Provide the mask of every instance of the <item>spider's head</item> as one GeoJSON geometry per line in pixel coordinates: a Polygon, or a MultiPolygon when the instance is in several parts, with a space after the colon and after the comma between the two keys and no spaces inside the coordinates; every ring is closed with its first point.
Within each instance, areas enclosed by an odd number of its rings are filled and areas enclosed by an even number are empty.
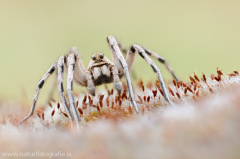
{"type": "Polygon", "coordinates": [[[98,53],[93,55],[92,55],[91,59],[96,63],[98,63],[103,62],[104,56],[104,54],[102,53],[98,53]]]}

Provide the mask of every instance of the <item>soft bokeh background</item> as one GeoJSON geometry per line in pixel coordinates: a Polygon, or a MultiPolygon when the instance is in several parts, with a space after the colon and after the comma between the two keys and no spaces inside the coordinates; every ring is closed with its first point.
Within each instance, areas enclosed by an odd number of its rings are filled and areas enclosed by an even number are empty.
{"type": "MultiPolygon", "coordinates": [[[[113,34],[127,47],[133,43],[141,44],[165,57],[180,78],[184,80],[195,70],[199,76],[203,72],[207,75],[215,71],[214,68],[218,66],[222,69],[224,73],[228,73],[234,70],[240,70],[240,65],[239,61],[240,57],[240,1],[234,0],[204,0],[198,1],[184,0],[180,1],[176,0],[170,0],[166,1],[162,0],[122,0],[118,1],[110,0],[67,0],[38,0],[33,1],[29,0],[0,0],[0,52],[1,56],[0,61],[1,76],[0,89],[0,99],[9,99],[31,101],[37,84],[39,80],[49,67],[61,54],[65,54],[68,49],[73,46],[78,46],[86,68],[88,64],[91,55],[98,52],[102,52],[110,58],[110,53],[106,41],[108,35],[113,34]]],[[[151,68],[138,56],[134,68],[138,77],[147,80],[156,78],[151,68]]],[[[46,84],[41,93],[40,97],[40,101],[45,100],[51,84],[52,77],[46,84]]],[[[170,80],[171,76],[162,65],[158,63],[164,78],[170,80]]],[[[79,90],[79,87],[75,87],[74,90],[79,90]]]]}

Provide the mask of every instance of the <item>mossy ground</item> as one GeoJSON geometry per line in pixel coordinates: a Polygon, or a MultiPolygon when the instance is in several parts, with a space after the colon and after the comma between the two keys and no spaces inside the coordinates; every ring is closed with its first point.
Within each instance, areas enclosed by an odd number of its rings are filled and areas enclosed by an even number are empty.
{"type": "Polygon", "coordinates": [[[240,158],[239,147],[240,149],[240,86],[240,77],[236,71],[228,75],[223,75],[221,71],[217,69],[217,74],[213,75],[209,78],[204,77],[200,78],[193,75],[189,81],[178,83],[174,81],[169,84],[168,89],[171,99],[176,105],[170,107],[161,94],[161,89],[156,81],[149,82],[145,85],[140,81],[137,88],[135,88],[136,99],[141,113],[137,115],[131,105],[126,91],[119,95],[106,88],[96,97],[92,98],[84,94],[76,95],[76,99],[80,117],[82,119],[80,131],[72,128],[69,119],[64,113],[61,103],[52,100],[49,105],[43,108],[38,108],[34,116],[22,125],[18,125],[18,121],[26,115],[29,110],[23,109],[23,106],[7,102],[1,102],[1,114],[0,135],[1,139],[0,144],[0,153],[13,152],[46,152],[57,153],[58,151],[71,153],[71,158],[161,158],[240,158]]]}

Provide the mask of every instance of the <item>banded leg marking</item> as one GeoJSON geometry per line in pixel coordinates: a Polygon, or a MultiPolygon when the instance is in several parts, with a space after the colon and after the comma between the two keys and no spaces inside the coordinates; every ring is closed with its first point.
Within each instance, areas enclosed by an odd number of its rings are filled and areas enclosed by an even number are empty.
{"type": "Polygon", "coordinates": [[[72,115],[71,113],[68,105],[64,94],[63,81],[63,77],[65,66],[66,61],[67,63],[65,55],[61,55],[59,58],[58,63],[58,91],[64,107],[69,118],[71,122],[71,125],[73,125],[73,120],[72,115]]]}
{"type": "Polygon", "coordinates": [[[72,112],[77,124],[77,128],[79,129],[80,123],[80,117],[77,110],[75,106],[75,103],[73,94],[72,89],[73,91],[73,81],[74,69],[76,61],[76,56],[75,58],[76,54],[75,56],[72,52],[70,55],[69,53],[68,60],[68,70],[67,85],[67,89],[70,102],[70,104],[72,112]]]}
{"type": "Polygon", "coordinates": [[[35,109],[36,103],[40,92],[40,88],[41,89],[48,78],[56,69],[57,65],[57,61],[55,61],[50,67],[43,77],[41,79],[37,85],[36,90],[35,92],[33,101],[31,109],[29,115],[22,120],[19,124],[23,123],[25,121],[30,118],[33,114],[35,109]]]}

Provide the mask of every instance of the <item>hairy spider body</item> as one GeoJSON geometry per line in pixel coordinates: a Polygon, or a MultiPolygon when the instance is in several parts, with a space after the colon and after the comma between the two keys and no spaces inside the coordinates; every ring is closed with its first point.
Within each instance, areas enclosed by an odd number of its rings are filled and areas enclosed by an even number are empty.
{"type": "Polygon", "coordinates": [[[118,92],[118,94],[121,94],[122,86],[120,79],[125,76],[129,93],[129,96],[136,113],[140,113],[139,112],[135,99],[135,96],[133,90],[129,73],[133,65],[134,60],[137,53],[151,66],[153,70],[157,75],[165,100],[169,102],[169,104],[173,105],[169,97],[163,80],[159,69],[153,61],[148,57],[150,56],[157,59],[166,66],[169,71],[176,80],[179,81],[177,77],[173,71],[164,58],[142,46],[136,44],[132,44],[127,51],[126,60],[123,56],[121,52],[126,51],[117,41],[114,36],[108,36],[107,39],[109,47],[111,51],[113,62],[112,62],[105,57],[103,53],[99,53],[92,55],[89,65],[86,70],[84,66],[80,55],[76,47],[71,48],[68,53],[68,55],[61,55],[58,60],[54,62],[46,73],[41,79],[38,84],[36,89],[31,110],[28,116],[23,119],[20,123],[25,121],[33,115],[35,107],[38,97],[40,90],[50,75],[57,69],[58,78],[58,91],[64,107],[72,125],[73,123],[73,116],[77,124],[78,129],[81,120],[78,112],[76,108],[73,93],[73,80],[76,84],[87,87],[87,91],[92,95],[95,96],[95,86],[97,86],[106,83],[114,83],[114,87],[118,92]],[[69,103],[67,101],[64,94],[63,81],[63,74],[65,71],[67,74],[67,88],[69,103]]]}
{"type": "MultiPolygon", "coordinates": [[[[112,71],[113,72],[112,68],[114,67],[114,64],[111,62],[105,57],[102,60],[98,59],[95,61],[90,61],[89,67],[88,67],[87,71],[89,71],[91,73],[93,82],[95,86],[98,86],[102,84],[112,83],[114,80],[113,75],[112,71]],[[93,63],[95,64],[92,64],[93,63]]],[[[121,79],[123,77],[124,73],[119,70],[118,73],[119,78],[121,79]]],[[[98,57],[101,53],[97,54],[95,54],[91,57],[98,57]]]]}

